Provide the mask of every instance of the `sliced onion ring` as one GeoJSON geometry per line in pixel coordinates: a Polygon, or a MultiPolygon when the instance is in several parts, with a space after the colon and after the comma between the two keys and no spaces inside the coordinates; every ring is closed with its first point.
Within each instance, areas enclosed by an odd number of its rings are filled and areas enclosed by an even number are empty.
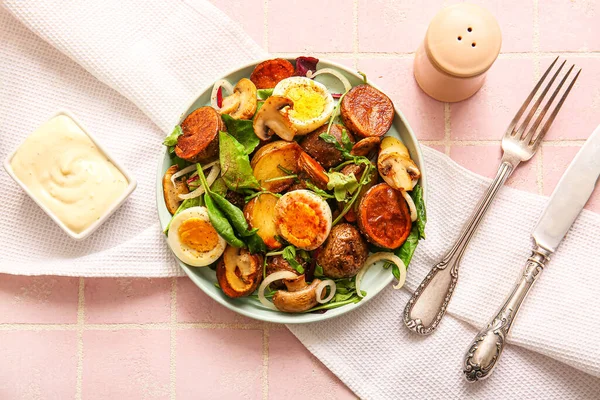
{"type": "Polygon", "coordinates": [[[273,310],[277,310],[274,304],[266,298],[264,294],[265,290],[269,285],[275,281],[283,279],[294,279],[298,277],[296,274],[290,271],[279,271],[271,274],[266,277],[263,281],[259,287],[258,292],[258,297],[260,302],[266,307],[273,310]]]}
{"type": "MultiPolygon", "coordinates": [[[[209,174],[206,178],[208,186],[212,185],[218,177],[220,173],[220,167],[218,164],[214,164],[209,174]]],[[[184,200],[192,198],[196,198],[204,193],[204,188],[205,187],[201,186],[192,192],[185,194],[180,194],[178,195],[181,200],[184,200]]]]}
{"type": "Polygon", "coordinates": [[[349,81],[343,74],[338,71],[331,68],[323,68],[318,70],[315,72],[311,72],[310,69],[307,73],[307,77],[312,78],[313,78],[321,74],[330,74],[334,76],[340,80],[344,86],[345,90],[345,92],[349,91],[352,87],[349,81]]]}
{"type": "MultiPolygon", "coordinates": [[[[219,112],[222,108],[218,106],[217,101],[217,93],[219,88],[221,87],[230,94],[233,94],[234,90],[232,85],[226,80],[222,79],[215,82],[211,95],[211,106],[219,112]]],[[[224,97],[224,92],[223,95],[224,97]]]]}
{"type": "Polygon", "coordinates": [[[412,198],[406,191],[402,190],[399,190],[402,194],[408,205],[410,213],[411,221],[414,222],[417,220],[417,213],[416,206],[412,198]]]}
{"type": "MultiPolygon", "coordinates": [[[[180,177],[189,173],[196,170],[197,169],[196,164],[193,164],[183,169],[178,171],[171,176],[171,181],[174,186],[175,184],[175,180],[180,177]]],[[[220,161],[216,160],[203,166],[202,167],[203,170],[207,169],[215,165],[220,161]]]]}
{"type": "Polygon", "coordinates": [[[370,255],[366,260],[364,265],[361,269],[356,276],[355,285],[356,291],[358,296],[362,298],[363,296],[360,290],[360,284],[364,275],[372,265],[379,261],[384,260],[391,262],[397,265],[400,272],[400,276],[399,280],[396,285],[393,286],[394,289],[400,289],[404,285],[406,277],[406,267],[403,262],[399,257],[394,254],[390,252],[381,252],[370,255]]]}
{"type": "Polygon", "coordinates": [[[315,291],[317,300],[318,303],[323,304],[329,302],[334,296],[336,292],[336,288],[337,288],[335,283],[333,280],[327,279],[318,284],[315,291]],[[326,298],[322,299],[321,300],[323,289],[324,291],[327,286],[329,286],[330,290],[329,294],[326,298]]]}

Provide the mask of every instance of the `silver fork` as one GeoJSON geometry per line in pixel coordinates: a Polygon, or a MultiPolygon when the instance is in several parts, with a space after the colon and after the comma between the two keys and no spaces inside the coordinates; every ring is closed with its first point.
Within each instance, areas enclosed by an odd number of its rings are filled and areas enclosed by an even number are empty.
{"type": "Polygon", "coordinates": [[[542,121],[573,69],[574,65],[569,69],[553,92],[546,104],[541,108],[541,104],[566,62],[562,62],[547,84],[543,88],[538,98],[533,102],[534,97],[557,62],[558,56],[540,79],[511,122],[502,140],[503,156],[496,176],[471,217],[465,225],[458,240],[444,257],[429,273],[417,288],[404,310],[404,322],[409,329],[419,334],[426,335],[431,333],[436,329],[445,313],[457,283],[460,261],[472,237],[499,190],[519,164],[532,158],[535,153],[569,93],[581,71],[579,70],[561,96],[559,101],[543,125],[542,121]],[[522,123],[518,124],[525,112],[532,102],[534,103],[522,123]],[[530,125],[535,116],[535,121],[530,125]]]}

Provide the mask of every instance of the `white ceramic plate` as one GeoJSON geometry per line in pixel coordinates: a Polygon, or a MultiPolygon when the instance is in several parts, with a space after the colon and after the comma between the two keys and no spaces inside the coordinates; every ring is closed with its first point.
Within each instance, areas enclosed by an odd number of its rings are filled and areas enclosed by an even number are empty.
{"type": "MultiPolygon", "coordinates": [[[[192,281],[203,291],[217,302],[238,313],[251,318],[264,321],[289,324],[314,322],[333,318],[353,310],[359,307],[374,297],[387,285],[392,281],[393,277],[390,270],[385,270],[379,265],[373,266],[364,277],[360,289],[367,291],[367,296],[360,302],[343,306],[320,314],[311,313],[303,314],[290,314],[269,310],[257,301],[251,298],[244,298],[232,299],[224,295],[222,291],[214,286],[217,274],[210,268],[192,267],[180,262],[179,264],[192,281]]],[[[419,145],[415,136],[402,113],[396,108],[395,117],[391,128],[387,134],[401,139],[407,147],[413,159],[420,168],[422,175],[420,182],[426,196],[426,174],[424,169],[423,158],[419,145]]],[[[171,218],[164,201],[162,186],[162,177],[171,163],[165,147],[157,172],[157,203],[159,219],[163,230],[167,225],[171,218]]],[[[318,68],[330,67],[342,72],[349,80],[353,86],[362,83],[362,76],[342,65],[324,60],[319,60],[318,68]]],[[[184,112],[181,116],[179,123],[189,114],[196,109],[210,104],[212,85],[203,90],[184,112]]],[[[229,73],[223,77],[233,84],[242,78],[248,78],[255,67],[260,61],[256,61],[229,73]]],[[[327,74],[316,76],[316,80],[326,85],[332,92],[343,93],[343,86],[337,79],[327,74]]]]}

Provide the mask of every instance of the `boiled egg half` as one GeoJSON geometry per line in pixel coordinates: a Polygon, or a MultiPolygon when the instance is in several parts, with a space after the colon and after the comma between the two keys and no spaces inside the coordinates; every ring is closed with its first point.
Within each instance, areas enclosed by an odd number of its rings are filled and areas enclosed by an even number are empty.
{"type": "Polygon", "coordinates": [[[175,216],[172,221],[168,233],[168,243],[177,258],[186,264],[193,266],[208,266],[217,260],[223,253],[226,247],[226,242],[217,232],[209,220],[208,213],[206,208],[197,206],[188,208],[175,216]]]}
{"type": "Polygon", "coordinates": [[[329,119],[334,109],[334,101],[332,96],[324,85],[306,77],[291,77],[282,80],[276,85],[273,91],[273,95],[285,97],[293,101],[293,109],[288,110],[288,115],[292,124],[296,129],[298,135],[303,135],[315,130],[326,123],[329,119]]]}
{"type": "Polygon", "coordinates": [[[306,190],[296,190],[287,193],[278,200],[275,206],[275,221],[278,234],[288,242],[298,248],[308,250],[314,250],[326,241],[332,226],[332,213],[330,208],[326,201],[312,191],[306,190]]]}

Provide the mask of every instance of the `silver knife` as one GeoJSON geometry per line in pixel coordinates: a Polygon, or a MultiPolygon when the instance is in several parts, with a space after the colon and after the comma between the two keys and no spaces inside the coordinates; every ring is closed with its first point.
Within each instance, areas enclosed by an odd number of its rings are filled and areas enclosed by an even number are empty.
{"type": "Polygon", "coordinates": [[[473,382],[487,378],[491,374],[499,359],[506,343],[506,338],[513,324],[519,309],[529,291],[543,270],[551,254],[554,253],[592,194],[600,174],[600,125],[586,141],[561,178],[553,193],[532,234],[534,246],[531,256],[528,260],[522,275],[512,291],[496,315],[486,327],[479,332],[465,354],[463,365],[463,371],[467,380],[473,382]]]}

